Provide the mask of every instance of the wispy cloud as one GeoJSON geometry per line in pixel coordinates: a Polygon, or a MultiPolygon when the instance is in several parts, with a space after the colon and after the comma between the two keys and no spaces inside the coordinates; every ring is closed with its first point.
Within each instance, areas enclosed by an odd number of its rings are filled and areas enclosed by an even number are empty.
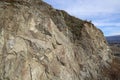
{"type": "Polygon", "coordinates": [[[109,35],[111,36],[116,35],[120,35],[120,32],[114,32],[109,35]]]}
{"type": "Polygon", "coordinates": [[[92,20],[92,22],[97,26],[101,28],[99,29],[102,29],[106,36],[107,35],[111,35],[113,33],[115,33],[115,32],[116,31],[112,31],[113,30],[116,30],[117,29],[117,31],[119,30],[119,32],[118,32],[115,34],[119,34],[120,31],[120,4],[120,0],[113,0],[115,1],[111,0],[44,0],[47,2],[53,5],[55,8],[62,9],[75,16],[86,20],[86,19],[88,20],[92,20]],[[109,31],[108,27],[113,29],[111,29],[111,31],[109,31]],[[117,28],[116,28],[115,26],[117,26],[117,28]],[[107,28],[105,28],[106,26],[107,28]],[[103,26],[105,27],[102,27],[103,26]]]}
{"type": "Polygon", "coordinates": [[[107,13],[105,14],[112,13],[113,13],[117,11],[119,13],[118,11],[120,10],[120,0],[113,0],[115,1],[111,0],[103,0],[105,1],[99,0],[91,0],[93,1],[89,0],[44,0],[52,4],[55,4],[53,6],[60,9],[63,9],[74,15],[98,15],[103,14],[107,13]]]}
{"type": "Polygon", "coordinates": [[[118,27],[120,28],[120,23],[112,22],[111,23],[107,22],[93,22],[95,25],[100,26],[113,26],[114,29],[116,25],[118,27]]]}
{"type": "Polygon", "coordinates": [[[98,26],[98,29],[99,27],[102,31],[103,30],[105,36],[118,35],[120,35],[120,27],[118,26],[113,26],[115,27],[111,26],[98,26]]]}

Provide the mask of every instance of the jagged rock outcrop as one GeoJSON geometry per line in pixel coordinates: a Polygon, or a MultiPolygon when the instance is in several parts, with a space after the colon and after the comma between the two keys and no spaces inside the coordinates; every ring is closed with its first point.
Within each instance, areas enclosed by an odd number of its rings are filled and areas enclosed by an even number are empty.
{"type": "Polygon", "coordinates": [[[72,16],[71,16],[64,11],[53,9],[51,6],[40,0],[1,0],[0,3],[0,65],[0,80],[110,80],[110,77],[104,75],[104,69],[106,68],[108,69],[112,60],[110,53],[109,48],[106,43],[106,41],[101,31],[95,27],[92,23],[85,21],[79,19],[72,16]]]}

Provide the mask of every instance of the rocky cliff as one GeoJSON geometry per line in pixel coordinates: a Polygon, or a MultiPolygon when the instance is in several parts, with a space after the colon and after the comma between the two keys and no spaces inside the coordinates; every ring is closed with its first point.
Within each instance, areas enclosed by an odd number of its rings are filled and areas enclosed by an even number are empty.
{"type": "Polygon", "coordinates": [[[0,80],[110,80],[109,76],[105,75],[104,69],[108,69],[112,60],[110,53],[109,47],[107,46],[106,41],[104,37],[102,32],[98,29],[90,22],[84,21],[74,17],[66,13],[65,11],[53,9],[51,6],[40,0],[0,0],[0,65],[0,80]]]}

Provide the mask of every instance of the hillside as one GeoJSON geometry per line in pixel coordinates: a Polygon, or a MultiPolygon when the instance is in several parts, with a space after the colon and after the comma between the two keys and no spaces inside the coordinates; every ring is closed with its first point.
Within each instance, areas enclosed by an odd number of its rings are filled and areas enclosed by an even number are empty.
{"type": "Polygon", "coordinates": [[[119,44],[120,44],[120,35],[116,35],[118,36],[110,36],[106,37],[106,38],[108,42],[108,43],[113,44],[111,43],[116,44],[114,43],[119,44]]]}
{"type": "Polygon", "coordinates": [[[110,47],[112,51],[112,54],[116,56],[116,57],[120,57],[120,36],[118,35],[116,36],[112,36],[106,37],[107,40],[110,47]]]}
{"type": "Polygon", "coordinates": [[[0,0],[0,65],[0,80],[111,80],[115,79],[116,80],[120,78],[118,62],[117,63],[118,60],[113,58],[111,54],[111,52],[104,36],[102,32],[98,29],[90,22],[82,20],[70,15],[66,12],[62,10],[58,10],[53,8],[53,7],[46,3],[41,0],[0,0]]]}

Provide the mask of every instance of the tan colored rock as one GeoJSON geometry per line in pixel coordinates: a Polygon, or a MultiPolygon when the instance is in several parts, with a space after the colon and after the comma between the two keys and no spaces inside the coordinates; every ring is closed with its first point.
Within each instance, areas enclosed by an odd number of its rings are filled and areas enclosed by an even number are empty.
{"type": "Polygon", "coordinates": [[[109,63],[113,60],[112,59],[109,51],[108,50],[109,47],[107,46],[106,41],[101,31],[95,27],[92,23],[85,21],[79,19],[69,15],[66,12],[54,9],[51,6],[40,0],[1,0],[0,3],[0,65],[0,80],[110,80],[109,76],[104,76],[103,71],[104,66],[105,68],[110,67],[109,63]]]}

